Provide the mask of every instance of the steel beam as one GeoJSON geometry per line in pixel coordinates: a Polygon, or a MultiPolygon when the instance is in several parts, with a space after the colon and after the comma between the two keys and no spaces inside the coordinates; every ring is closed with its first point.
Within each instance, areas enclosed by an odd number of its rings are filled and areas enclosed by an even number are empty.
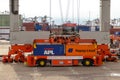
{"type": "Polygon", "coordinates": [[[110,28],[110,1],[112,0],[100,0],[100,29],[101,31],[105,31],[109,32],[110,28]]]}
{"type": "MultiPolygon", "coordinates": [[[[10,37],[11,35],[10,40],[11,40],[10,43],[13,44],[32,44],[34,39],[48,39],[50,34],[50,32],[48,31],[20,31],[18,32],[11,32],[11,33],[10,37]]],[[[100,31],[93,32],[87,31],[89,32],[85,31],[87,32],[81,31],[78,33],[80,34],[80,38],[83,39],[97,39],[95,40],[99,43],[97,44],[108,44],[110,41],[109,36],[109,32],[98,32],[100,31]]]]}
{"type": "Polygon", "coordinates": [[[9,0],[10,8],[10,32],[18,32],[19,30],[19,0],[9,0]]]}
{"type": "MultiPolygon", "coordinates": [[[[25,31],[19,31],[19,0],[9,0],[10,2],[10,43],[13,44],[19,44],[32,43],[33,40],[37,38],[37,39],[42,38],[48,38],[49,36],[49,32],[33,32],[29,31],[31,32],[25,31]]],[[[96,39],[98,43],[109,43],[109,37],[110,21],[110,0],[100,0],[100,18],[101,16],[100,20],[101,24],[100,27],[101,25],[101,31],[103,32],[81,32],[79,33],[81,37],[81,38],[85,38],[96,39]]]]}

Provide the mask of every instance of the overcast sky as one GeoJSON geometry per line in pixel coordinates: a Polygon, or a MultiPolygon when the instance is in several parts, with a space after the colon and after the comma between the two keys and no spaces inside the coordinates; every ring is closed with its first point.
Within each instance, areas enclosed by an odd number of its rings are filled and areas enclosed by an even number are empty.
{"type": "MultiPolygon", "coordinates": [[[[42,16],[46,15],[49,16],[50,14],[50,0],[19,0],[20,3],[19,4],[20,7],[19,8],[20,11],[19,12],[26,17],[38,16],[42,16]]],[[[71,15],[72,17],[74,13],[74,16],[75,17],[79,16],[77,15],[78,11],[77,6],[77,2],[78,0],[74,0],[74,5],[74,9],[72,7],[73,7],[73,3],[72,2],[73,0],[55,0],[51,0],[51,17],[56,18],[61,18],[60,2],[58,1],[61,1],[62,14],[64,18],[69,17],[67,18],[72,18],[71,15]],[[69,6],[69,8],[67,8],[68,3],[70,3],[69,6]],[[74,10],[74,12],[73,14],[73,10],[74,10]]],[[[100,4],[100,0],[79,0],[80,1],[79,14],[80,19],[85,19],[85,20],[89,19],[93,20],[91,19],[97,18],[99,17],[99,13],[100,7],[99,9],[100,4]]],[[[120,18],[120,9],[119,11],[120,6],[119,3],[120,5],[120,0],[111,0],[111,18],[120,18]]],[[[9,11],[9,0],[1,0],[0,5],[0,12],[2,12],[6,10],[7,11],[9,11]]]]}

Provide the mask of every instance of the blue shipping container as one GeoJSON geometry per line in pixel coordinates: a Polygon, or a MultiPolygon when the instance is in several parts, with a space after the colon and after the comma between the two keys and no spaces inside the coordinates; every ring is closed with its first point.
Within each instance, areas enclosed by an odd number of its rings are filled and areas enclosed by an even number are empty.
{"type": "Polygon", "coordinates": [[[35,31],[37,31],[41,30],[42,26],[38,24],[35,24],[35,31]]]}
{"type": "Polygon", "coordinates": [[[81,26],[77,26],[78,30],[85,31],[90,31],[90,26],[80,25],[81,26]]]}
{"type": "Polygon", "coordinates": [[[114,33],[116,36],[120,36],[120,31],[119,33],[118,31],[114,33]]]}
{"type": "Polygon", "coordinates": [[[38,44],[40,45],[36,45],[36,47],[33,51],[33,53],[35,56],[40,55],[44,56],[43,55],[49,56],[54,55],[54,56],[57,55],[64,55],[64,45],[58,44],[60,45],[56,44],[58,45],[52,44],[53,45],[50,44],[44,45],[38,44]]]}
{"type": "Polygon", "coordinates": [[[95,26],[95,31],[100,31],[100,27],[99,26],[95,26]]]}

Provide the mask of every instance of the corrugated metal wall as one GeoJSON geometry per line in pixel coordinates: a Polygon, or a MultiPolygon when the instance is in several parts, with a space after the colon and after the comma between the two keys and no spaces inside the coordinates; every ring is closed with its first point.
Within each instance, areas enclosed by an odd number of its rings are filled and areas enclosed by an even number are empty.
{"type": "Polygon", "coordinates": [[[5,27],[10,25],[10,16],[5,14],[3,15],[4,14],[0,15],[0,27],[5,27]]]}
{"type": "MultiPolygon", "coordinates": [[[[8,14],[0,14],[0,28],[10,28],[10,15],[8,14]]],[[[21,15],[19,15],[19,26],[21,26],[22,22],[21,15]]]]}
{"type": "Polygon", "coordinates": [[[10,38],[10,28],[0,28],[0,40],[4,40],[3,39],[5,40],[9,40],[10,38]]]}

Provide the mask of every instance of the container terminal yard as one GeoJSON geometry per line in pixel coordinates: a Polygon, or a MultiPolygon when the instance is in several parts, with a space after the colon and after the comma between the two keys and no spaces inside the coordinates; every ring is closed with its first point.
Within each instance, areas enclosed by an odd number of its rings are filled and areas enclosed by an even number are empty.
{"type": "MultiPolygon", "coordinates": [[[[60,25],[56,25],[47,22],[47,18],[51,19],[51,15],[50,17],[46,16],[41,17],[41,22],[37,21],[38,17],[33,17],[31,22],[27,23],[20,19],[21,15],[19,13],[19,0],[9,0],[10,14],[0,15],[1,19],[2,17],[1,23],[2,22],[1,26],[5,26],[5,28],[0,28],[0,40],[0,76],[2,80],[64,80],[115,80],[119,80],[120,76],[120,42],[119,44],[120,38],[120,32],[119,28],[114,28],[114,26],[110,25],[110,4],[111,0],[100,0],[100,19],[97,19],[100,25],[98,26],[91,27],[87,25],[79,25],[79,24],[68,21],[60,25]],[[4,18],[6,18],[5,20],[4,22],[4,18]]],[[[25,21],[26,21],[30,20],[26,18],[25,21]]]]}

